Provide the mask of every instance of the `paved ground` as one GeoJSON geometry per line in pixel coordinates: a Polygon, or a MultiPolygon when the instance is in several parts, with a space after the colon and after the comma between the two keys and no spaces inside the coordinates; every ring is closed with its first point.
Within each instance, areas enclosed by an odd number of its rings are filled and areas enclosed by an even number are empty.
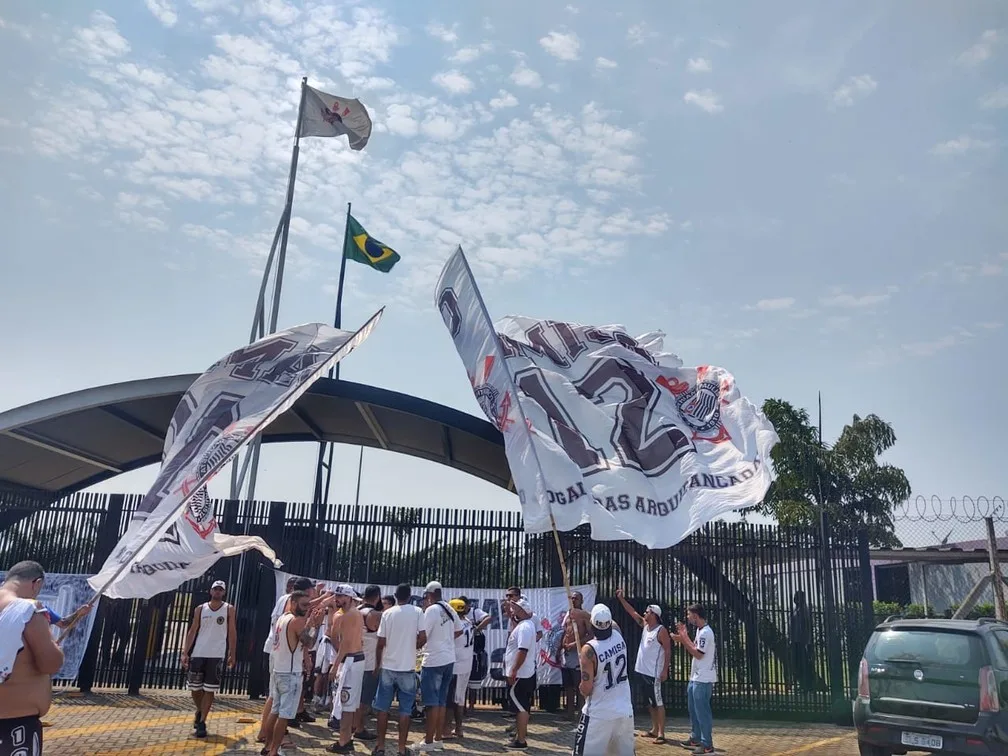
{"type": "MultiPolygon", "coordinates": [[[[45,719],[44,750],[46,756],[155,756],[161,754],[187,754],[206,756],[225,754],[259,754],[259,746],[254,743],[261,703],[239,698],[222,698],[216,702],[209,721],[210,737],[203,742],[191,737],[191,701],[185,694],[151,692],[136,698],[121,694],[60,694],[45,719]]],[[[753,756],[857,756],[857,746],[851,730],[824,725],[715,722],[715,745],[720,753],[753,756]]],[[[464,743],[449,742],[444,753],[476,754],[504,753],[502,732],[506,723],[497,710],[477,712],[464,743]]],[[[530,754],[570,754],[573,724],[555,716],[537,713],[529,730],[530,754]]],[[[292,734],[296,753],[323,753],[324,746],[334,740],[326,729],[317,725],[307,725],[292,734]]],[[[638,737],[637,756],[687,753],[675,745],[654,745],[638,737]]],[[[686,735],[682,720],[672,720],[668,729],[669,735],[686,735]]],[[[369,748],[359,743],[357,754],[369,754],[369,748]]],[[[421,739],[411,733],[411,743],[421,739]]]]}

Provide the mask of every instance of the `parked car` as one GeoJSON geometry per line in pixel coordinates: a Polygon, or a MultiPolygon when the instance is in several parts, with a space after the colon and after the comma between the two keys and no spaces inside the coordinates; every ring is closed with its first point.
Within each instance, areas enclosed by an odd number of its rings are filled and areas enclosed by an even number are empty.
{"type": "Polygon", "coordinates": [[[852,707],[861,756],[889,756],[919,751],[967,756],[1008,755],[1008,623],[992,620],[894,619],[877,626],[868,642],[859,668],[857,697],[852,707]]]}

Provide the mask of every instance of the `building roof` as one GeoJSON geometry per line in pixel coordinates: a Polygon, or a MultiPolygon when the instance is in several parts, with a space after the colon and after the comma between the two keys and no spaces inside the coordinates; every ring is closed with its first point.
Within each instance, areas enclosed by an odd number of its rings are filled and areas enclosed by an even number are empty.
{"type": "MultiPolygon", "coordinates": [[[[0,487],[62,495],[76,491],[119,474],[159,462],[170,418],[184,393],[199,375],[193,374],[161,377],[102,386],[47,399],[0,413],[0,487]]],[[[412,396],[361,384],[325,378],[317,381],[297,403],[263,432],[263,443],[328,441],[386,449],[434,461],[513,490],[501,434],[491,423],[469,414],[412,396]]]]}

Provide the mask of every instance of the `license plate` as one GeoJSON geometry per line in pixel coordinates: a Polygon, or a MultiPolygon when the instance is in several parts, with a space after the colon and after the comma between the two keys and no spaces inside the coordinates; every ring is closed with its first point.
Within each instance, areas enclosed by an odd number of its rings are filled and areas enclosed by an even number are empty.
{"type": "Polygon", "coordinates": [[[931,735],[903,731],[901,739],[902,744],[908,746],[935,749],[939,750],[943,748],[943,737],[931,735]]]}

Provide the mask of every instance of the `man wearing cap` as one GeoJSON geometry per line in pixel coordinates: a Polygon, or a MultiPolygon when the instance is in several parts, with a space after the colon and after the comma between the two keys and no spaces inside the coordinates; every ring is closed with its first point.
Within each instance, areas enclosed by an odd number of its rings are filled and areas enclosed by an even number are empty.
{"type": "Polygon", "coordinates": [[[436,581],[432,581],[425,587],[425,607],[421,628],[425,643],[421,671],[421,693],[426,715],[424,743],[415,748],[416,753],[443,749],[441,738],[448,695],[456,659],[455,640],[463,632],[462,624],[456,612],[442,598],[442,585],[436,581]]]}
{"type": "Polygon", "coordinates": [[[511,615],[516,624],[508,637],[505,650],[504,665],[509,687],[509,698],[516,708],[515,735],[506,746],[511,749],[527,749],[527,728],[536,686],[536,627],[532,617],[532,608],[527,598],[520,597],[511,602],[511,615]]]}
{"type": "Polygon", "coordinates": [[[333,601],[342,614],[333,618],[329,631],[330,640],[338,651],[332,667],[337,670],[334,685],[332,719],[339,720],[339,741],[326,748],[329,753],[352,753],[354,749],[352,741],[356,712],[360,705],[365,663],[363,648],[364,619],[357,607],[358,595],[349,584],[340,584],[335,587],[333,601]]]}
{"type": "Polygon", "coordinates": [[[225,654],[229,670],[235,666],[236,641],[236,624],[234,607],[225,602],[226,586],[222,580],[216,580],[210,588],[210,600],[196,607],[186,638],[181,660],[182,668],[188,670],[188,686],[192,694],[196,709],[193,726],[197,738],[207,738],[206,720],[216,693],[219,689],[225,654]]]}
{"type": "Polygon", "coordinates": [[[595,637],[583,645],[580,654],[581,677],[580,692],[586,699],[575,735],[572,756],[632,756],[635,752],[633,732],[633,712],[628,673],[627,645],[622,635],[614,626],[610,610],[605,604],[596,604],[589,615],[595,637]]]}
{"type": "Polygon", "coordinates": [[[622,590],[617,590],[616,595],[625,610],[642,629],[642,635],[636,658],[635,672],[647,697],[651,720],[651,728],[643,737],[653,738],[656,744],[665,744],[665,709],[662,694],[662,684],[667,680],[671,654],[671,636],[668,631],[661,623],[661,608],[654,604],[648,605],[643,616],[636,613],[632,606],[626,601],[622,590]]]}

